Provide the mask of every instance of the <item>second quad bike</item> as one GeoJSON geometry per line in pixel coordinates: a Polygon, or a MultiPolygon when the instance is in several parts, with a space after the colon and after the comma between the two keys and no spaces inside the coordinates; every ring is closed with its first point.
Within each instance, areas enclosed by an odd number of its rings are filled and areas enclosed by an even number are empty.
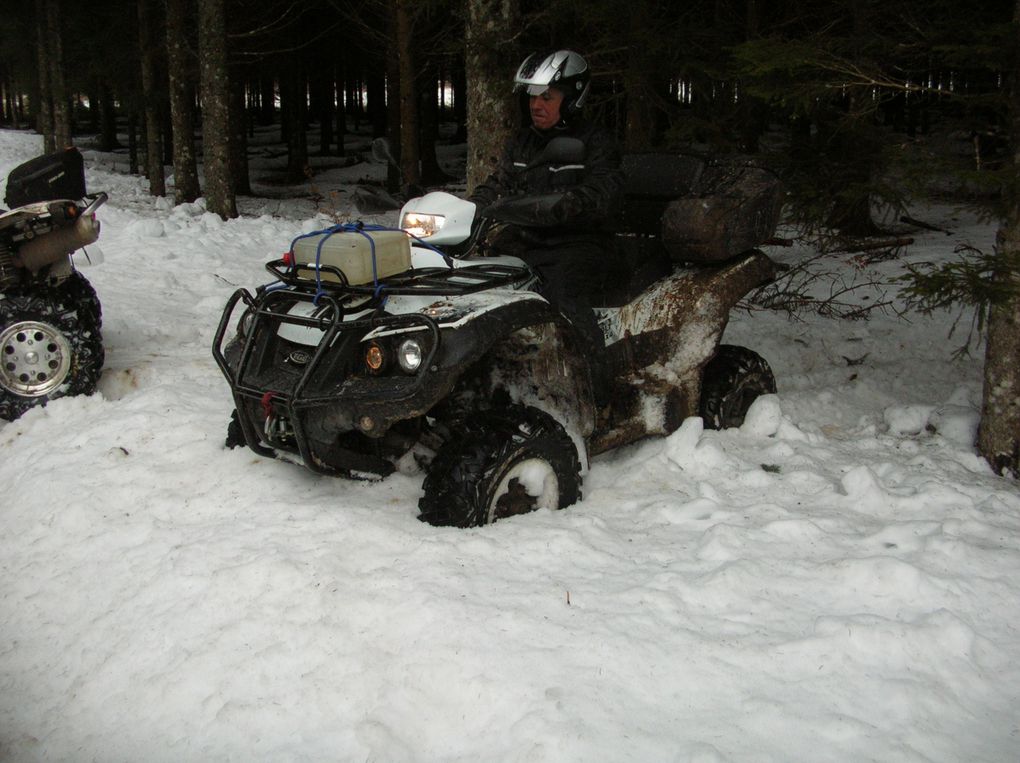
{"type": "MultiPolygon", "coordinates": [[[[540,508],[561,509],[581,499],[582,476],[592,456],[650,435],[669,435],[689,416],[701,415],[708,427],[738,426],[756,396],[776,391],[773,373],[764,359],[749,349],[719,344],[731,308],[749,291],[774,277],[774,263],[755,247],[773,234],[782,198],[777,183],[763,180],[762,170],[740,165],[718,166],[701,158],[641,156],[627,160],[627,207],[615,238],[626,278],[611,280],[596,311],[605,339],[605,367],[611,380],[608,401],[600,406],[593,393],[591,358],[584,355],[575,329],[537,291],[533,272],[516,257],[485,256],[474,204],[439,191],[409,201],[401,211],[399,231],[358,224],[336,226],[297,238],[286,255],[266,265],[275,280],[254,290],[238,289],[225,306],[214,340],[213,353],[231,388],[235,407],[227,444],[244,444],[260,455],[288,460],[320,473],[350,477],[383,477],[395,470],[425,469],[419,518],[437,525],[474,526],[540,508]]],[[[558,137],[539,159],[553,166],[577,160],[558,137]]]]}
{"type": "Polygon", "coordinates": [[[101,227],[94,213],[108,198],[105,193],[86,196],[83,157],[75,148],[35,158],[17,167],[8,176],[5,200],[11,211],[0,211],[0,419],[14,420],[29,409],[58,397],[94,393],[105,357],[101,334],[101,305],[89,281],[75,268],[71,255],[96,241],[101,227]]]}

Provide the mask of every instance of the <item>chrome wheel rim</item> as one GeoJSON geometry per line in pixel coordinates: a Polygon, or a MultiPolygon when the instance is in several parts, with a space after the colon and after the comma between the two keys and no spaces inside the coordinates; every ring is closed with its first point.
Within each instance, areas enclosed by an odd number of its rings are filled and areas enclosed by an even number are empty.
{"type": "Polygon", "coordinates": [[[70,369],[71,359],[71,347],[65,336],[52,325],[34,321],[23,321],[11,325],[0,334],[0,384],[9,391],[24,397],[40,397],[51,393],[63,384],[70,369]]]}

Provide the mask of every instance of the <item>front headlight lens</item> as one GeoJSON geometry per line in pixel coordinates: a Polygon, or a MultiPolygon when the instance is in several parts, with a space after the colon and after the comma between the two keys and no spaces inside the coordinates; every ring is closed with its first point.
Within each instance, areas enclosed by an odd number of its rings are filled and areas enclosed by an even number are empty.
{"type": "Polygon", "coordinates": [[[403,217],[400,227],[410,234],[419,238],[427,238],[437,233],[442,227],[445,222],[445,217],[441,215],[426,214],[420,213],[410,212],[403,217]]]}
{"type": "Polygon", "coordinates": [[[365,364],[370,373],[377,374],[384,370],[386,363],[386,355],[381,345],[373,342],[366,346],[364,357],[365,364]]]}
{"type": "Polygon", "coordinates": [[[423,352],[421,344],[417,339],[409,338],[402,341],[398,347],[397,356],[398,366],[407,373],[412,373],[418,370],[422,363],[423,359],[423,352]]]}

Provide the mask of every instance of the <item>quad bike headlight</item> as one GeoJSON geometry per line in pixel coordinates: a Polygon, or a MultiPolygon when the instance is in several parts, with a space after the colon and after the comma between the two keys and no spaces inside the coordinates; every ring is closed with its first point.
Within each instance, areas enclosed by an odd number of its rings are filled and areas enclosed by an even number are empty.
{"type": "Polygon", "coordinates": [[[427,238],[435,234],[442,228],[446,218],[442,215],[427,214],[414,212],[406,213],[401,221],[400,227],[413,236],[420,238],[427,238]]]}
{"type": "Polygon", "coordinates": [[[421,366],[424,356],[423,348],[419,340],[412,338],[406,338],[399,344],[397,352],[397,360],[398,364],[402,370],[408,373],[414,373],[421,366]]]}
{"type": "Polygon", "coordinates": [[[376,342],[371,342],[365,347],[364,354],[364,362],[369,372],[373,374],[379,374],[384,370],[387,364],[387,358],[386,353],[382,345],[376,342]]]}

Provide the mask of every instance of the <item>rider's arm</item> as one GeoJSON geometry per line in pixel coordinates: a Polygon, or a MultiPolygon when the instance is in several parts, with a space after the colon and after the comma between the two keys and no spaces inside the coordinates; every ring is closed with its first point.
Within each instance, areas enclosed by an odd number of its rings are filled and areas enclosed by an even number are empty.
{"type": "Polygon", "coordinates": [[[565,192],[555,211],[559,223],[564,225],[593,224],[601,223],[617,214],[622,200],[624,183],[619,148],[609,133],[602,130],[593,130],[587,142],[586,173],[582,181],[565,192]]]}
{"type": "Polygon", "coordinates": [[[620,167],[620,154],[615,142],[608,133],[595,129],[587,137],[583,176],[575,184],[546,192],[517,195],[505,195],[505,187],[491,204],[478,203],[485,216],[495,220],[527,227],[576,229],[594,226],[600,227],[617,213],[622,198],[623,176],[620,167]]]}

